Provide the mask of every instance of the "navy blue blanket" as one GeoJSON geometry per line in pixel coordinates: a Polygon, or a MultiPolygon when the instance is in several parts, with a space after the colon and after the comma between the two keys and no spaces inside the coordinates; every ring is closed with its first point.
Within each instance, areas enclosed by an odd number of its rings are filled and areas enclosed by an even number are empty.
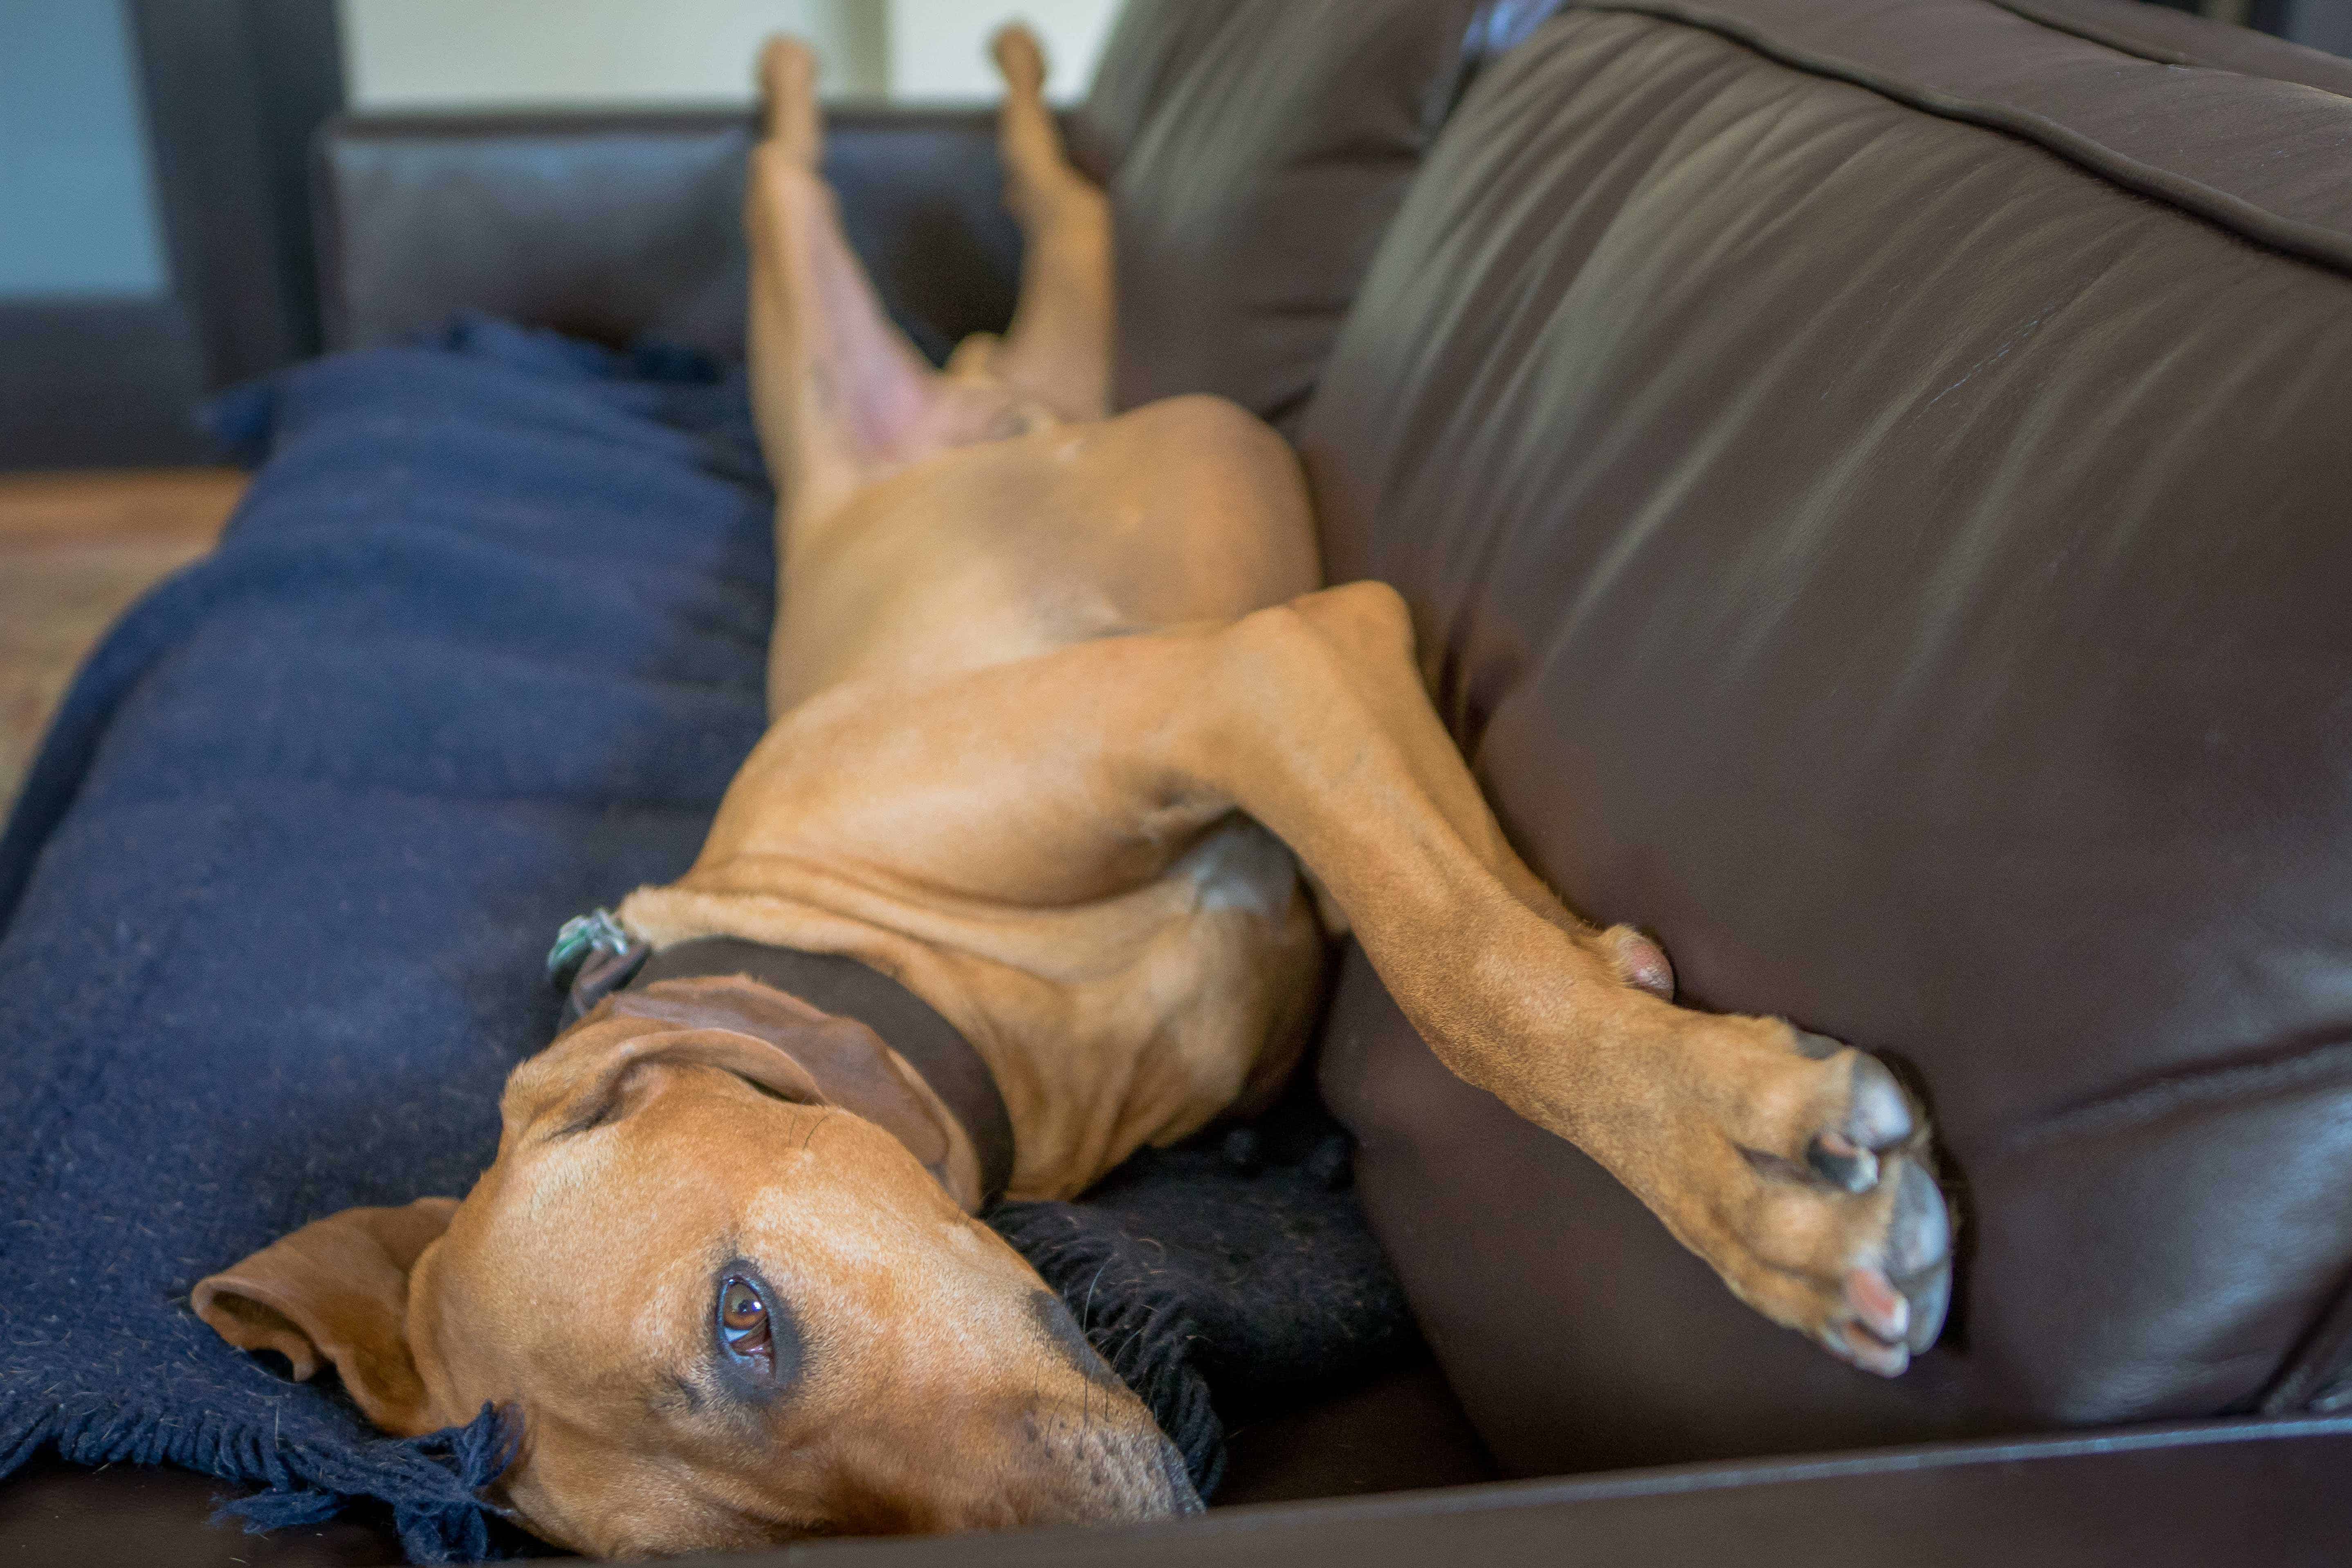
{"type": "MultiPolygon", "coordinates": [[[[328,1380],[298,1385],[215,1338],[186,1308],[192,1282],[326,1212],[466,1191],[494,1149],[500,1082],[556,1026],[541,959],[562,919],[686,869],[734,768],[760,733],[772,577],[771,510],[740,383],[672,354],[626,356],[474,321],[441,342],[309,364],[227,401],[220,421],[261,468],[218,552],[159,587],[110,634],[74,684],[0,844],[0,1477],[47,1444],[78,1462],[168,1461],[270,1489],[246,1506],[263,1523],[320,1518],[355,1496],[386,1500],[416,1560],[486,1555],[496,1542],[478,1494],[501,1462],[495,1419],[413,1443],[377,1436],[328,1380]]],[[[1254,1174],[1212,1148],[1143,1156],[1083,1205],[1011,1205],[999,1221],[1066,1296],[1213,1485],[1221,1449],[1209,1393],[1309,1391],[1398,1355],[1412,1334],[1394,1283],[1333,1173],[1332,1150],[1294,1106],[1289,1168],[1254,1174]]]]}

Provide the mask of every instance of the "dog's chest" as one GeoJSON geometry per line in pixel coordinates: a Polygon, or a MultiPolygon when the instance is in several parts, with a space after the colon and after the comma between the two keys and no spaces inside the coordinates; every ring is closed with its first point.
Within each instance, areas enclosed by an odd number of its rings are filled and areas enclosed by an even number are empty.
{"type": "Polygon", "coordinates": [[[1124,1068],[1121,1114],[1129,1137],[1158,1142],[1188,1132],[1287,1073],[1318,988],[1324,939],[1297,864],[1289,850],[1258,824],[1237,816],[1222,823],[1175,861],[1159,880],[1162,925],[1149,944],[1150,955],[1109,989],[1121,994],[1105,1012],[1123,1023],[1094,1037],[1093,1046],[1124,1068]]]}

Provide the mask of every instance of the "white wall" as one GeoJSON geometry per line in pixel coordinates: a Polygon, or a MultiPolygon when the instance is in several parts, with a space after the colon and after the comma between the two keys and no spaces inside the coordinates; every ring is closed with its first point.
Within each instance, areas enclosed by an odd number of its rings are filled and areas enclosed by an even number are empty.
{"type": "Polygon", "coordinates": [[[886,0],[339,0],[351,102],[362,110],[427,109],[558,103],[636,105],[692,102],[750,102],[755,48],[771,31],[791,31],[809,38],[824,63],[820,85],[829,95],[876,96],[887,89],[886,0]]]}
{"type": "Polygon", "coordinates": [[[361,110],[438,110],[556,103],[635,105],[750,101],[752,56],[761,38],[779,29],[808,37],[824,62],[821,88],[828,96],[992,100],[998,87],[983,45],[996,26],[1012,16],[1024,16],[1045,41],[1054,65],[1048,92],[1066,100],[1084,92],[1118,0],[339,0],[351,103],[361,110]]]}
{"type": "Polygon", "coordinates": [[[1003,22],[1016,16],[1025,19],[1045,45],[1051,66],[1047,94],[1064,101],[1083,96],[1118,8],[1117,0],[887,0],[890,93],[900,100],[993,99],[1000,90],[993,68],[985,56],[986,40],[1003,22]]]}

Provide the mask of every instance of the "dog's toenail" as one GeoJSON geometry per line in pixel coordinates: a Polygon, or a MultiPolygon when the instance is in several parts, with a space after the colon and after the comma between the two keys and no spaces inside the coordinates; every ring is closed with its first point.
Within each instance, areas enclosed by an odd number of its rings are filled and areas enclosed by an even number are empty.
{"type": "Polygon", "coordinates": [[[1951,1268],[1948,1264],[1935,1270],[1926,1280],[1909,1287],[1910,1321],[1906,1338],[1908,1348],[1913,1353],[1923,1352],[1935,1342],[1941,1331],[1948,1308],[1952,1279],[1951,1268]]]}
{"type": "Polygon", "coordinates": [[[1934,1180],[1916,1160],[1905,1160],[1899,1176],[1890,1218],[1886,1254],[1888,1272],[1897,1279],[1905,1279],[1943,1261],[1949,1253],[1951,1232],[1947,1207],[1934,1180]]]}
{"type": "Polygon", "coordinates": [[[1844,1048],[1841,1043],[1829,1037],[1798,1028],[1794,1033],[1796,1048],[1799,1054],[1810,1059],[1823,1060],[1832,1057],[1844,1048]]]}
{"type": "Polygon", "coordinates": [[[1850,1194],[1861,1194],[1870,1191],[1879,1180],[1879,1161],[1871,1151],[1858,1147],[1834,1131],[1818,1134],[1808,1147],[1806,1160],[1811,1170],[1826,1181],[1850,1194]]]}
{"type": "Polygon", "coordinates": [[[1913,1134],[1915,1123],[1906,1096],[1890,1070],[1875,1058],[1858,1052],[1853,1057],[1847,1132],[1853,1142],[1866,1149],[1882,1150],[1904,1142],[1913,1134]]]}

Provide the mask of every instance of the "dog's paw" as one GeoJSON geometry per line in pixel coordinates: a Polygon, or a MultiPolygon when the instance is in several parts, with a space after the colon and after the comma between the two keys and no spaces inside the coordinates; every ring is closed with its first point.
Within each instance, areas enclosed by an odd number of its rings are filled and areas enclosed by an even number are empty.
{"type": "Polygon", "coordinates": [[[1695,1026],[1695,1059],[1708,1062],[1699,1116],[1679,1172],[1667,1169],[1665,1201],[1652,1203],[1680,1237],[1716,1268],[1737,1296],[1775,1321],[1800,1331],[1856,1367],[1886,1376],[1899,1375],[1940,1333],[1950,1299],[1954,1233],[1950,1212],[1934,1173],[1927,1117],[1883,1061],[1774,1020],[1714,1018],[1695,1026]]]}
{"type": "Polygon", "coordinates": [[[819,62],[807,43],[789,34],[771,35],[762,47],[755,71],[761,102],[763,133],[775,154],[812,173],[820,162],[823,135],[817,91],[819,62]]]}
{"type": "Polygon", "coordinates": [[[1841,1358],[1868,1371],[1892,1377],[1906,1370],[1911,1356],[1932,1346],[1942,1329],[1950,1296],[1953,1232],[1948,1207],[1930,1166],[1929,1131],[1924,1113],[1880,1059],[1817,1035],[1792,1031],[1796,1055],[1826,1084],[1801,1097],[1805,1108],[1765,1132],[1759,1146],[1742,1142],[1740,1152],[1758,1182],[1753,1209],[1759,1258],[1786,1259],[1796,1310],[1787,1321],[1841,1358]]]}
{"type": "Polygon", "coordinates": [[[1030,27],[1016,22],[1001,26],[989,41],[990,53],[1010,91],[1032,96],[1041,92],[1049,69],[1042,46],[1030,27]]]}

